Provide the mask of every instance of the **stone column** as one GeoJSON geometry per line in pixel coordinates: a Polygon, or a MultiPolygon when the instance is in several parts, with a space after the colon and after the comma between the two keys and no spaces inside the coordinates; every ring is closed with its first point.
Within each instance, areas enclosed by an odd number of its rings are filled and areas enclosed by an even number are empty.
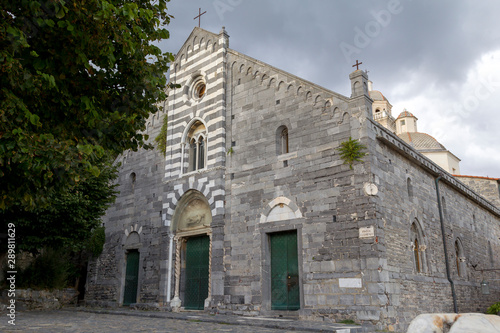
{"type": "Polygon", "coordinates": [[[166,299],[166,303],[170,303],[171,299],[171,285],[172,271],[173,243],[174,235],[170,233],[169,236],[169,248],[168,267],[167,286],[166,299]]]}
{"type": "Polygon", "coordinates": [[[181,142],[181,159],[180,174],[182,175],[184,172],[184,164],[185,148],[186,144],[185,142],[181,142]]]}
{"type": "Polygon", "coordinates": [[[180,254],[182,242],[185,241],[181,238],[175,237],[176,244],[176,248],[175,271],[175,290],[174,297],[171,302],[170,304],[172,308],[172,311],[176,312],[180,312],[181,302],[179,295],[180,293],[180,284],[181,266],[181,262],[180,254]]]}
{"type": "Polygon", "coordinates": [[[212,280],[211,282],[212,274],[212,233],[210,232],[208,233],[209,239],[209,263],[208,288],[208,295],[207,299],[205,299],[204,305],[205,309],[209,307],[211,302],[211,298],[212,292],[211,293],[212,287],[212,280]]]}

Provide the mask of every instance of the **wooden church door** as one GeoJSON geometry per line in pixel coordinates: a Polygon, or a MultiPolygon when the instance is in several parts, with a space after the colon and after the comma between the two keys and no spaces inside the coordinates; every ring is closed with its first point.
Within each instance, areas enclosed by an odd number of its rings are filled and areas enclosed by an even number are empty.
{"type": "Polygon", "coordinates": [[[133,303],[136,303],[137,299],[138,275],[139,267],[139,252],[136,250],[132,250],[127,253],[125,283],[123,305],[129,305],[133,303]]]}
{"type": "Polygon", "coordinates": [[[300,309],[299,275],[298,266],[297,234],[295,230],[290,232],[276,233],[270,234],[271,254],[271,310],[296,310],[300,309]]]}
{"type": "Polygon", "coordinates": [[[204,235],[202,236],[192,237],[188,238],[186,245],[186,279],[185,300],[184,305],[185,309],[198,310],[204,310],[204,302],[208,295],[209,273],[209,251],[210,241],[209,236],[204,235]]]}

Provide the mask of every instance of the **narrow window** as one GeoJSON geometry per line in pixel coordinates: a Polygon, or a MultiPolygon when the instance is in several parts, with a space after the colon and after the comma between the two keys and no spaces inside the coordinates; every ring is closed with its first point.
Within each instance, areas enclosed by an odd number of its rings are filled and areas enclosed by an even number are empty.
{"type": "Polygon", "coordinates": [[[444,196],[442,196],[442,201],[441,199],[442,204],[442,208],[443,214],[444,219],[447,220],[448,218],[448,213],[446,201],[444,196]]]}
{"type": "Polygon", "coordinates": [[[466,277],[467,276],[466,271],[466,260],[464,251],[461,240],[458,237],[455,242],[455,246],[456,264],[457,272],[458,276],[462,277],[466,277]]]}
{"type": "Polygon", "coordinates": [[[413,190],[412,183],[410,178],[407,178],[407,189],[409,198],[412,198],[413,196],[413,190]]]}
{"type": "Polygon", "coordinates": [[[276,151],[277,155],[285,154],[289,152],[288,135],[288,131],[287,127],[283,125],[278,128],[276,132],[276,151]]]}
{"type": "Polygon", "coordinates": [[[410,230],[410,239],[413,267],[414,272],[421,273],[425,271],[426,264],[425,257],[426,259],[425,252],[426,247],[424,246],[423,234],[419,224],[418,220],[414,220],[416,221],[412,223],[410,230]]]}
{"type": "Polygon", "coordinates": [[[288,139],[288,130],[286,127],[282,130],[281,135],[281,145],[282,153],[284,154],[289,152],[288,139]]]}
{"type": "Polygon", "coordinates": [[[193,138],[190,143],[189,165],[189,171],[193,171],[197,169],[196,166],[197,148],[197,144],[195,140],[193,138]]]}
{"type": "Polygon", "coordinates": [[[136,177],[136,173],[134,172],[133,171],[130,175],[130,181],[132,189],[135,187],[136,177]]]}
{"type": "Polygon", "coordinates": [[[494,266],[494,259],[493,252],[491,244],[491,241],[488,241],[488,248],[490,263],[491,268],[495,267],[494,266]]]}
{"type": "Polygon", "coordinates": [[[420,263],[419,248],[419,243],[417,238],[415,238],[414,241],[414,252],[415,268],[417,272],[421,272],[420,267],[421,267],[420,263]]]}
{"type": "Polygon", "coordinates": [[[205,156],[205,144],[204,139],[205,138],[201,137],[199,139],[198,159],[198,169],[203,169],[205,165],[204,166],[205,156]]]}

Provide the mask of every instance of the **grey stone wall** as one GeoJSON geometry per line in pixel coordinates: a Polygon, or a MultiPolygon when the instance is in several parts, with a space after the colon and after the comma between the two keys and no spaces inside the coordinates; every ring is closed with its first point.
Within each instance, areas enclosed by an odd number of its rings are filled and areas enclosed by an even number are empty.
{"type": "Polygon", "coordinates": [[[363,89],[352,99],[334,93],[235,52],[229,52],[229,80],[227,123],[227,147],[233,146],[234,153],[228,156],[226,186],[225,265],[226,269],[225,293],[227,302],[235,306],[222,306],[238,311],[242,304],[251,309],[270,310],[269,291],[266,287],[266,238],[269,233],[287,230],[298,230],[301,272],[301,316],[306,317],[325,317],[333,319],[379,320],[381,304],[387,300],[377,287],[384,278],[378,269],[383,263],[380,247],[375,238],[364,240],[359,239],[359,227],[377,226],[374,201],[363,193],[363,184],[369,180],[369,162],[357,164],[352,171],[340,158],[335,148],[350,137],[368,140],[366,129],[362,123],[371,102],[363,89]],[[270,222],[266,222],[266,215],[274,199],[283,197],[300,210],[300,217],[270,222]],[[288,128],[289,153],[277,155],[277,129],[284,125],[288,128]],[[350,288],[340,287],[339,279],[358,279],[363,286],[350,288]]]}
{"type": "MultiPolygon", "coordinates": [[[[136,248],[140,254],[138,302],[146,303],[155,302],[160,302],[160,291],[158,282],[160,278],[160,262],[166,258],[163,247],[164,243],[168,243],[165,236],[166,230],[162,222],[162,204],[166,197],[162,181],[164,174],[165,164],[163,155],[157,150],[147,150],[141,149],[136,152],[129,151],[118,158],[116,162],[121,164],[117,190],[120,192],[114,204],[108,210],[103,219],[106,232],[106,242],[102,254],[95,260],[89,262],[86,295],[86,299],[91,303],[109,306],[120,305],[123,301],[124,278],[126,263],[126,250],[136,248]],[[125,244],[127,239],[126,229],[128,233],[134,231],[138,233],[140,242],[134,246],[126,248],[125,244]]],[[[149,118],[147,133],[151,142],[159,134],[166,112],[161,112],[149,118]]]]}
{"type": "MultiPolygon", "coordinates": [[[[379,190],[377,208],[377,213],[384,226],[382,240],[386,248],[388,279],[381,287],[388,296],[387,306],[383,308],[384,322],[396,329],[405,329],[411,319],[421,313],[444,312],[453,312],[453,304],[450,285],[446,277],[446,271],[435,182],[439,172],[446,173],[435,166],[429,168],[410,155],[405,155],[403,150],[384,141],[379,140],[373,155],[375,159],[372,171],[379,190]],[[420,255],[425,257],[422,272],[416,272],[410,234],[410,226],[416,219],[420,222],[424,236],[422,241],[426,248],[420,255]],[[411,179],[412,190],[408,192],[408,178],[411,179]]],[[[456,285],[459,312],[484,312],[489,305],[493,304],[500,294],[500,284],[492,279],[499,273],[485,272],[484,279],[490,279],[491,295],[482,295],[480,289],[482,274],[474,269],[500,267],[500,261],[493,254],[499,251],[500,226],[498,212],[486,210],[476,196],[466,196],[450,183],[445,178],[439,184],[440,194],[445,202],[444,219],[448,254],[452,278],[456,285]],[[457,238],[462,245],[465,259],[458,275],[455,245],[457,238]]]]}
{"type": "MultiPolygon", "coordinates": [[[[200,191],[209,202],[213,221],[207,231],[211,234],[211,311],[253,315],[270,313],[269,234],[296,229],[298,239],[301,317],[332,320],[347,319],[376,322],[380,329],[401,330],[420,312],[452,312],[451,292],[446,277],[434,179],[442,172],[441,193],[446,203],[445,223],[448,250],[460,311],[482,311],[498,298],[500,286],[492,280],[490,296],[482,295],[479,289],[481,275],[476,269],[499,267],[500,233],[498,209],[414,150],[371,119],[371,104],[366,85],[367,73],[355,70],[349,77],[353,95],[349,97],[340,95],[232,50],[228,48],[228,37],[224,30],[217,35],[196,27],[177,55],[170,78],[182,87],[170,92],[167,111],[152,118],[148,130],[153,139],[159,132],[163,117],[168,116],[166,159],[159,152],[142,150],[127,153],[119,158],[122,164],[119,181],[120,196],[105,216],[106,242],[103,253],[98,259],[90,263],[86,299],[92,304],[115,306],[122,304],[127,249],[138,249],[140,254],[138,302],[165,306],[173,295],[176,281],[172,275],[171,294],[167,295],[169,235],[176,233],[173,221],[176,209],[184,194],[191,190],[200,191]],[[186,134],[194,120],[205,124],[208,138],[207,163],[205,169],[187,172],[186,134]],[[351,169],[340,158],[337,148],[350,137],[360,140],[367,148],[368,155],[351,169]],[[416,272],[410,236],[411,225],[416,219],[422,230],[421,253],[423,263],[421,272],[416,272]],[[201,76],[206,84],[206,96],[192,99],[192,81],[201,76]],[[280,152],[280,129],[288,128],[288,152],[280,152]],[[456,268],[455,241],[460,243],[460,277],[456,268]],[[127,242],[131,233],[140,237],[136,243],[127,242]],[[367,235],[361,236],[361,230],[368,230],[367,235]]],[[[493,280],[495,274],[484,272],[484,278],[493,280]]],[[[176,266],[174,253],[172,267],[176,266]]]]}
{"type": "Polygon", "coordinates": [[[464,176],[456,176],[456,178],[481,195],[492,203],[498,207],[500,207],[500,179],[482,177],[464,176]]]}

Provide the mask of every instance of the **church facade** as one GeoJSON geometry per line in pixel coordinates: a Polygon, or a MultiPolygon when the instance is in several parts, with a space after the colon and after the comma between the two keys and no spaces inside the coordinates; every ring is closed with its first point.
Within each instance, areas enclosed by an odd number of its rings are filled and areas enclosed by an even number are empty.
{"type": "Polygon", "coordinates": [[[102,255],[89,264],[86,297],[87,304],[113,307],[135,304],[178,311],[186,309],[250,315],[293,315],[308,319],[329,320],[351,319],[359,323],[369,322],[382,329],[403,330],[416,315],[426,312],[454,312],[454,296],[459,312],[483,311],[500,297],[500,282],[494,281],[495,271],[487,270],[500,267],[500,209],[419,152],[375,119],[367,74],[359,69],[350,74],[351,97],[343,96],[254,59],[229,48],[229,37],[224,29],[217,35],[196,27],[179,52],[171,68],[170,79],[182,87],[170,91],[164,112],[153,116],[148,123],[148,134],[154,138],[160,131],[164,118],[168,117],[167,146],[165,154],[152,150],[127,153],[120,157],[119,196],[104,218],[106,241],[102,255]],[[350,167],[341,157],[338,148],[351,139],[360,141],[368,154],[350,167]],[[442,238],[441,220],[446,234],[442,238]]]}

